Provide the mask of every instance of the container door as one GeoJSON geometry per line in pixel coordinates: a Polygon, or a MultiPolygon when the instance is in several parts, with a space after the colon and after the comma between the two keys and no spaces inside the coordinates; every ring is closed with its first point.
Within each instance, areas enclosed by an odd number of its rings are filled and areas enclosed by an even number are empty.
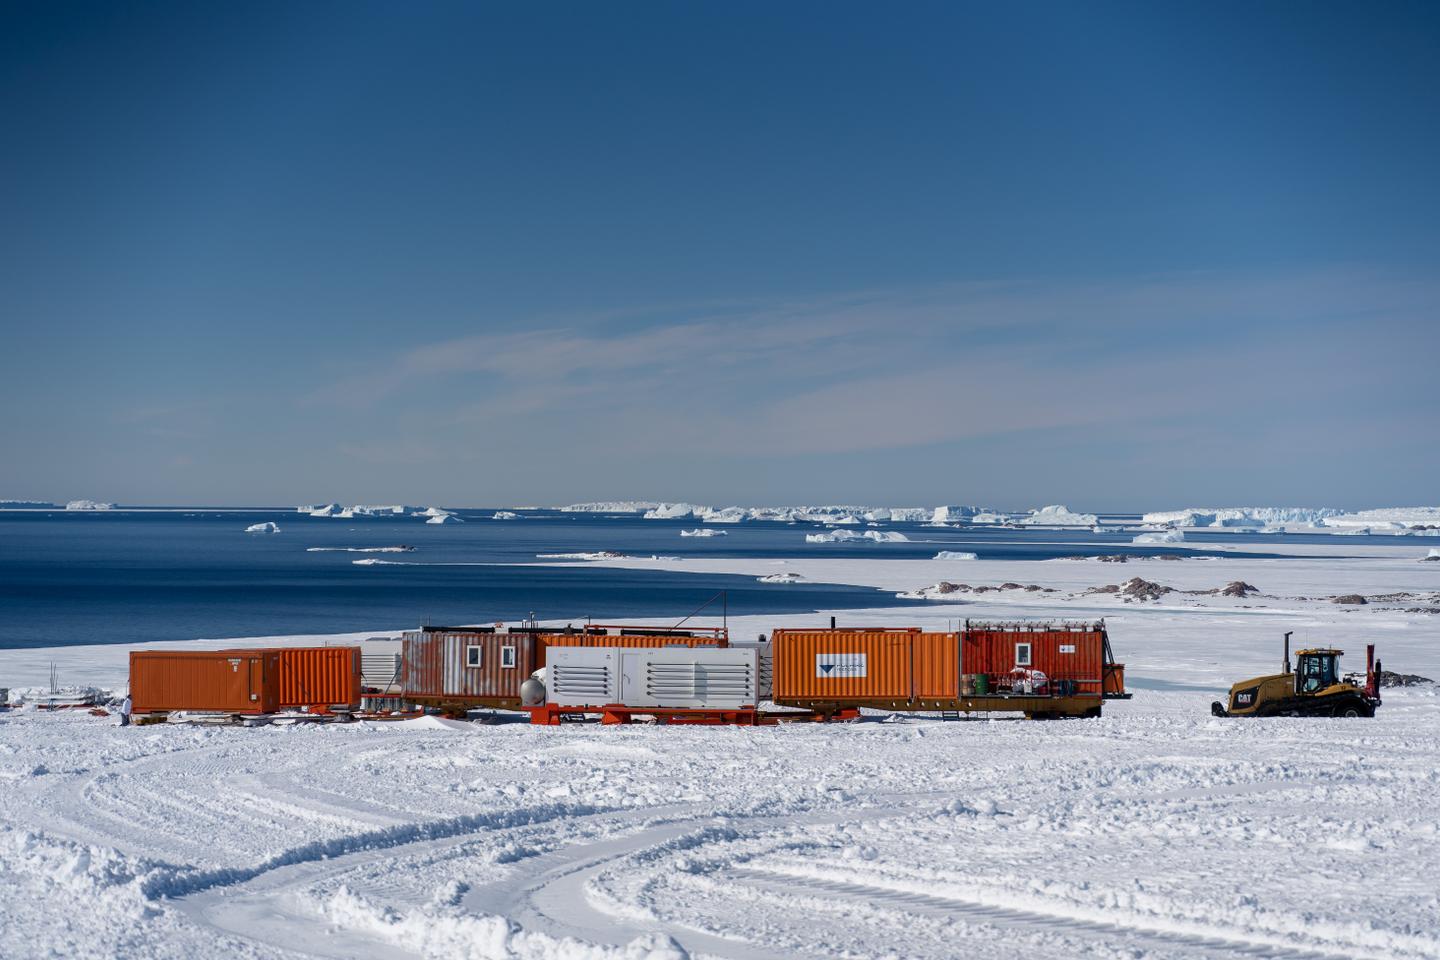
{"type": "Polygon", "coordinates": [[[247,678],[246,700],[252,706],[257,708],[261,706],[261,696],[264,689],[265,689],[263,663],[260,658],[247,658],[246,670],[247,678]]]}
{"type": "Polygon", "coordinates": [[[620,687],[618,701],[627,705],[640,706],[654,706],[658,703],[650,694],[647,682],[647,658],[640,652],[627,651],[621,652],[620,687]]]}

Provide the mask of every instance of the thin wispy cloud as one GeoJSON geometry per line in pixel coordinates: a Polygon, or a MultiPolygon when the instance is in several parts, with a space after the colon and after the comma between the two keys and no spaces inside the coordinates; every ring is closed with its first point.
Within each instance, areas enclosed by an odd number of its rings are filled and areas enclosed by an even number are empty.
{"type": "Polygon", "coordinates": [[[951,286],[822,298],[620,331],[573,326],[506,334],[485,334],[414,346],[387,363],[309,393],[304,402],[361,411],[396,402],[449,430],[483,429],[488,442],[504,445],[547,443],[644,453],[724,450],[751,457],[885,450],[1038,429],[1123,427],[1162,417],[1252,415],[1295,386],[1273,374],[1276,358],[1338,378],[1320,397],[1360,380],[1381,391],[1394,373],[1346,369],[1346,339],[1364,335],[1382,343],[1388,325],[1408,333],[1440,303],[1433,284],[1395,281],[1359,270],[1275,277],[1195,275],[1150,278],[1136,283],[951,286]]]}

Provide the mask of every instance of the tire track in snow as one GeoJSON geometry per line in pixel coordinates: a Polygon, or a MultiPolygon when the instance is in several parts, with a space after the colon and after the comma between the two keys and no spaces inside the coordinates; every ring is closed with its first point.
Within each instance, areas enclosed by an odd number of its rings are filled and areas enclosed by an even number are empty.
{"type": "Polygon", "coordinates": [[[1244,931],[1219,928],[1193,934],[1098,919],[1089,920],[1064,913],[1051,913],[993,904],[952,895],[927,894],[883,885],[825,879],[749,865],[728,870],[726,875],[777,894],[793,893],[797,887],[812,892],[874,904],[882,903],[900,910],[1042,932],[1063,932],[1113,940],[1122,935],[1128,942],[1138,940],[1173,951],[1191,952],[1200,957],[1246,957],[1279,960],[1353,960],[1364,955],[1346,947],[1329,950],[1304,948],[1254,942],[1244,931]]]}

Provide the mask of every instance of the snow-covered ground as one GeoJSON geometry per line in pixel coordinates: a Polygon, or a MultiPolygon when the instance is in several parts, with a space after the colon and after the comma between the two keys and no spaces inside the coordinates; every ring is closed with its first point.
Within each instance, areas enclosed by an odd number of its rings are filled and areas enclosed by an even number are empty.
{"type": "MultiPolygon", "coordinates": [[[[129,957],[735,957],[1440,958],[1440,811],[1440,694],[1433,685],[1390,690],[1375,720],[1214,720],[1207,705],[1231,681],[1278,668],[1281,633],[1294,629],[1296,646],[1334,644],[1346,649],[1345,669],[1362,668],[1364,643],[1376,643],[1388,669],[1440,678],[1440,588],[1440,565],[1383,547],[1360,556],[1260,559],[1240,551],[1221,559],[996,561],[978,560],[690,559],[664,567],[873,585],[896,593],[960,578],[970,590],[922,608],[833,611],[843,625],[951,626],[966,618],[1105,618],[1136,698],[1108,705],[1103,719],[1049,723],[904,717],[826,726],[711,728],[488,725],[437,721],[256,729],[122,728],[87,714],[0,713],[0,955],[129,957]],[[1136,577],[1173,589],[1151,603],[1090,591],[1136,577]],[[1259,589],[1246,598],[1204,593],[1238,579],[1259,589]],[[1368,598],[1364,606],[1332,602],[1351,593],[1368,598]]],[[[54,660],[66,683],[123,683],[125,649],[88,647],[0,652],[0,684],[43,683],[54,660]]],[[[746,640],[776,627],[828,623],[831,613],[730,619],[733,637],[746,640]]],[[[643,568],[657,562],[625,558],[602,562],[643,568]]]]}

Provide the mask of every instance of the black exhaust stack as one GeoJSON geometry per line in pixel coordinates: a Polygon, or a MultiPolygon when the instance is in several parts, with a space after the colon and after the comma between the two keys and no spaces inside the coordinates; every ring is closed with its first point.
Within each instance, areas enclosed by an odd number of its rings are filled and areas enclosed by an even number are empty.
{"type": "Polygon", "coordinates": [[[1287,631],[1284,635],[1284,662],[1283,660],[1284,673],[1288,675],[1292,672],[1290,658],[1290,641],[1293,631],[1287,631]]]}

